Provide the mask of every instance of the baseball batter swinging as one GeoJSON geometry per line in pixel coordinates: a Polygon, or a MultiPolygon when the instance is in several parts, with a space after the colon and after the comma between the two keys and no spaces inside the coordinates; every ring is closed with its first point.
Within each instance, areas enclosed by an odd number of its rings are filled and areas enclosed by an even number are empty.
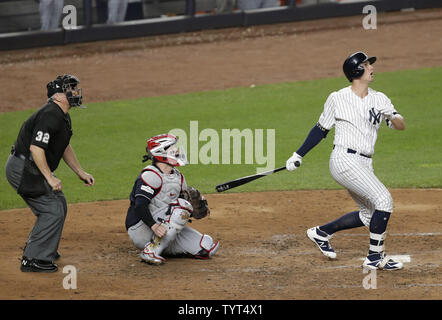
{"type": "Polygon", "coordinates": [[[166,261],[162,255],[183,255],[201,259],[208,259],[216,253],[220,245],[219,241],[214,241],[211,236],[201,233],[186,225],[191,217],[201,219],[210,213],[206,199],[195,189],[187,186],[185,178],[175,167],[184,166],[187,162],[184,152],[177,148],[177,137],[171,134],[161,134],[147,140],[147,154],[143,161],[152,160],[152,164],[145,167],[135,181],[130,197],[130,205],[126,218],[126,227],[129,236],[135,246],[142,251],[140,255],[141,259],[149,264],[160,265],[166,261]]]}
{"type": "Polygon", "coordinates": [[[393,209],[393,200],[388,190],[375,175],[373,170],[372,161],[377,134],[383,119],[390,128],[398,130],[405,130],[405,119],[398,113],[388,97],[384,94],[368,87],[373,80],[373,67],[376,57],[368,57],[364,52],[356,52],[348,57],[343,64],[343,71],[351,85],[329,95],[319,120],[310,132],[302,146],[286,161],[286,168],[291,171],[296,169],[295,162],[302,163],[302,158],[327,135],[330,129],[335,126],[334,147],[330,158],[329,165],[331,174],[338,183],[346,188],[360,209],[346,214],[336,220],[323,225],[314,227],[307,230],[307,237],[313,241],[324,255],[331,259],[336,259],[336,254],[330,243],[330,239],[337,231],[364,226],[368,227],[370,232],[370,242],[368,254],[363,263],[363,267],[371,269],[396,270],[403,268],[403,263],[395,261],[386,256],[384,251],[387,225],[393,209]]]}

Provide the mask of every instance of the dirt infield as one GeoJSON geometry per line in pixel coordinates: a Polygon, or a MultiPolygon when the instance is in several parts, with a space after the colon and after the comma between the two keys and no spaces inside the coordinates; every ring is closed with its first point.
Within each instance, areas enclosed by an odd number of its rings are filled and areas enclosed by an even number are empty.
{"type": "Polygon", "coordinates": [[[28,209],[1,211],[2,232],[0,246],[2,258],[0,262],[1,282],[0,299],[235,299],[440,299],[442,287],[440,281],[442,253],[440,246],[442,238],[440,213],[442,209],[442,190],[392,190],[395,208],[389,227],[387,246],[389,254],[410,256],[411,260],[401,272],[377,272],[376,290],[363,288],[362,259],[368,251],[368,231],[365,227],[336,234],[332,242],[339,258],[332,261],[324,257],[305,235],[306,228],[325,222],[354,209],[354,202],[344,190],[332,191],[311,191],[222,194],[207,195],[213,212],[208,219],[192,222],[193,227],[220,240],[222,245],[214,259],[204,261],[180,258],[170,258],[165,265],[158,267],[149,266],[141,262],[125,231],[124,220],[128,200],[70,205],[60,249],[59,272],[55,274],[28,274],[19,272],[21,248],[33,223],[33,216],[28,209]],[[63,279],[66,275],[60,271],[67,265],[76,266],[78,278],[76,290],[64,290],[63,279]],[[155,293],[151,288],[160,288],[155,293]]]}
{"type": "MultiPolygon", "coordinates": [[[[442,238],[442,189],[392,190],[395,208],[389,227],[387,251],[408,260],[403,271],[389,273],[377,272],[376,290],[363,288],[362,260],[368,249],[368,231],[364,228],[339,232],[333,240],[338,256],[336,261],[327,261],[305,235],[306,228],[326,222],[356,208],[345,190],[217,194],[207,195],[213,214],[207,219],[192,222],[193,227],[220,240],[222,245],[215,258],[207,261],[172,258],[162,267],[154,267],[141,263],[125,232],[124,221],[129,200],[75,204],[70,204],[60,249],[59,272],[55,274],[28,274],[19,272],[20,257],[25,240],[34,222],[34,217],[28,208],[0,211],[0,299],[289,299],[442,299],[441,267],[442,253],[440,245],[442,238]],[[70,290],[63,289],[63,266],[74,265],[78,273],[78,289],[70,290]]],[[[219,89],[257,84],[341,76],[342,57],[359,49],[378,57],[376,68],[381,71],[441,66],[442,9],[415,12],[383,14],[378,17],[378,30],[365,31],[361,26],[361,17],[334,19],[239,29],[217,30],[187,34],[10,52],[0,52],[2,98],[0,102],[0,112],[38,107],[45,98],[42,84],[60,73],[75,73],[81,78],[87,101],[101,101],[219,89]]]]}

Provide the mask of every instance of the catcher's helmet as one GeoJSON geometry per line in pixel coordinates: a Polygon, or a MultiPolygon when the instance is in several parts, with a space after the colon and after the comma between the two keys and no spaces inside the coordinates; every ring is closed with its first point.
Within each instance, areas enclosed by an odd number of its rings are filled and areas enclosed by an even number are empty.
{"type": "Polygon", "coordinates": [[[72,107],[81,106],[82,104],[82,89],[77,87],[81,81],[75,76],[66,74],[57,77],[56,79],[52,81],[47,84],[47,94],[48,98],[52,97],[56,93],[65,93],[70,106],[72,107]],[[74,96],[73,92],[77,93],[74,96]]]}
{"type": "Polygon", "coordinates": [[[376,61],[376,57],[369,57],[363,52],[356,52],[348,57],[345,61],[343,65],[343,71],[349,81],[352,83],[353,79],[357,79],[361,77],[362,76],[364,72],[364,67],[360,65],[365,61],[369,61],[371,65],[372,64],[376,61]]]}
{"type": "Polygon", "coordinates": [[[176,146],[178,139],[175,135],[169,134],[162,134],[149,138],[147,141],[147,145],[146,150],[147,154],[144,158],[143,162],[150,159],[165,163],[174,166],[183,166],[187,164],[186,156],[184,151],[176,146]]]}

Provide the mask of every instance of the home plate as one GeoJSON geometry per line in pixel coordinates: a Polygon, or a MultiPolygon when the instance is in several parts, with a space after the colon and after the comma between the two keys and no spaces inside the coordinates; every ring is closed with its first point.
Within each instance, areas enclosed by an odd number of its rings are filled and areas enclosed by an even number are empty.
{"type": "Polygon", "coordinates": [[[412,262],[411,261],[411,256],[409,255],[387,255],[388,257],[397,262],[408,263],[412,262]]]}
{"type": "MultiPolygon", "coordinates": [[[[395,261],[395,262],[410,263],[411,261],[411,256],[409,255],[387,255],[387,257],[395,261]]],[[[359,260],[365,260],[365,258],[363,258],[359,260]]]]}

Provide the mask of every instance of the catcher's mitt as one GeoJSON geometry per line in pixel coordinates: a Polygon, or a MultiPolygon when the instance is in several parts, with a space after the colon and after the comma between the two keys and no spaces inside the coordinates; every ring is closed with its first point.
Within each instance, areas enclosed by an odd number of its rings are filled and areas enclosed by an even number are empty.
{"type": "Polygon", "coordinates": [[[210,214],[210,209],[208,208],[208,204],[206,199],[202,196],[198,190],[192,187],[188,187],[187,189],[183,190],[180,196],[182,198],[190,202],[193,208],[193,212],[191,216],[192,217],[196,219],[200,219],[205,217],[210,214]]]}

